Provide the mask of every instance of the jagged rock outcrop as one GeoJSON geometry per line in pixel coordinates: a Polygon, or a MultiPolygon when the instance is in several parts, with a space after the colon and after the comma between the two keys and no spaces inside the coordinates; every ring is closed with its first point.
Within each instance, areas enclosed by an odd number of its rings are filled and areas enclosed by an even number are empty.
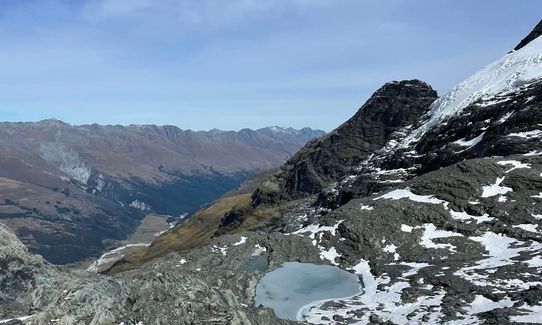
{"type": "Polygon", "coordinates": [[[64,324],[68,325],[135,324],[228,324],[236,325],[261,324],[291,324],[275,317],[270,310],[250,308],[257,281],[268,267],[274,267],[297,256],[301,256],[300,261],[318,261],[318,252],[307,239],[300,237],[247,233],[241,245],[239,236],[227,236],[216,240],[212,245],[182,256],[175,254],[148,264],[136,271],[110,276],[100,276],[84,271],[73,271],[48,264],[41,257],[30,255],[25,247],[9,229],[0,224],[0,256],[2,263],[0,270],[0,322],[12,324],[64,324]],[[255,262],[262,258],[268,262],[251,271],[255,262]],[[256,247],[273,247],[269,252],[256,247]]]}
{"type": "Polygon", "coordinates": [[[311,142],[302,149],[283,166],[279,172],[262,184],[254,194],[253,199],[254,204],[277,202],[283,200],[296,199],[317,193],[326,186],[336,181],[349,173],[352,167],[364,160],[375,151],[381,149],[394,136],[394,132],[409,126],[413,127],[427,110],[429,106],[437,97],[436,92],[427,84],[418,80],[403,81],[387,83],[373,94],[351,119],[327,135],[311,142]]]}
{"type": "Polygon", "coordinates": [[[516,51],[522,48],[535,39],[542,35],[542,21],[540,21],[530,33],[523,39],[520,42],[514,49],[516,51]]]}
{"type": "Polygon", "coordinates": [[[410,132],[405,132],[403,139],[393,140],[366,160],[359,164],[352,173],[320,193],[319,204],[329,208],[335,208],[344,204],[353,198],[366,196],[384,190],[413,177],[468,159],[495,156],[533,153],[542,149],[540,142],[542,117],[540,113],[542,106],[542,80],[542,65],[540,59],[542,48],[542,39],[538,38],[515,52],[510,53],[471,76],[447,94],[432,104],[429,113],[424,117],[425,123],[410,132]]]}

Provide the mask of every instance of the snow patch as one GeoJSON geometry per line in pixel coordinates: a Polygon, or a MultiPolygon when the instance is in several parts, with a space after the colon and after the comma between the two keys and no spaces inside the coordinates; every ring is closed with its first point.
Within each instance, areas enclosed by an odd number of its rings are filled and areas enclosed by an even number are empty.
{"type": "Polygon", "coordinates": [[[513,192],[513,189],[505,186],[500,186],[500,184],[504,181],[504,177],[500,178],[497,178],[496,182],[494,184],[487,186],[483,186],[482,191],[483,189],[482,197],[485,198],[494,196],[499,195],[503,195],[509,192],[513,192]]]}
{"type": "Polygon", "coordinates": [[[534,224],[521,224],[517,225],[513,225],[514,228],[519,228],[529,232],[533,232],[536,233],[537,231],[538,225],[534,224]]]}
{"type": "Polygon", "coordinates": [[[324,250],[322,249],[320,253],[320,258],[323,260],[328,260],[331,264],[336,265],[338,265],[335,260],[336,258],[340,257],[340,253],[339,255],[335,247],[332,247],[328,250],[324,250]]]}
{"type": "Polygon", "coordinates": [[[538,324],[542,323],[542,305],[536,305],[530,306],[526,304],[526,305],[522,306],[521,308],[524,313],[525,314],[517,316],[513,316],[509,319],[513,322],[522,323],[538,324]]]}
{"type": "Polygon", "coordinates": [[[465,212],[457,212],[450,209],[450,213],[452,218],[456,220],[463,220],[461,221],[470,220],[475,220],[477,224],[478,224],[495,220],[495,218],[490,217],[487,213],[481,216],[477,216],[471,215],[465,212]]]}
{"type": "Polygon", "coordinates": [[[431,195],[419,195],[412,193],[410,189],[406,188],[407,189],[397,189],[390,192],[372,200],[387,199],[397,200],[401,199],[406,198],[412,201],[417,202],[435,204],[443,204],[448,202],[438,199],[431,195]]]}
{"type": "Polygon", "coordinates": [[[470,140],[460,139],[456,141],[453,142],[453,143],[463,147],[472,147],[476,145],[480,142],[481,142],[485,134],[485,132],[482,133],[476,137],[470,140]]]}
{"type": "Polygon", "coordinates": [[[414,227],[409,226],[404,224],[402,224],[401,227],[401,231],[404,232],[411,233],[414,228],[414,227]]]}
{"type": "Polygon", "coordinates": [[[18,321],[22,321],[21,322],[29,319],[33,317],[33,315],[29,316],[26,316],[15,318],[10,319],[0,320],[0,324],[3,324],[18,320],[18,321]]]}
{"type": "Polygon", "coordinates": [[[454,245],[447,243],[446,244],[442,243],[436,243],[432,241],[435,239],[454,237],[464,237],[461,234],[449,231],[442,230],[438,230],[434,224],[429,223],[423,225],[424,232],[421,238],[420,245],[427,248],[440,249],[447,249],[452,252],[456,252],[456,248],[454,245]]]}
{"type": "Polygon", "coordinates": [[[237,246],[247,243],[246,242],[248,238],[244,236],[241,236],[240,240],[232,245],[237,246]]]}
{"type": "Polygon", "coordinates": [[[213,245],[211,248],[211,251],[214,253],[220,254],[224,256],[227,256],[227,253],[228,247],[224,246],[213,245]]]}
{"type": "Polygon", "coordinates": [[[265,252],[268,250],[264,247],[261,246],[257,244],[256,243],[255,248],[251,256],[253,257],[260,256],[265,252]]]}
{"type": "Polygon", "coordinates": [[[513,112],[509,112],[507,113],[497,121],[499,122],[497,123],[501,124],[508,120],[514,113],[513,112]]]}
{"type": "Polygon", "coordinates": [[[501,161],[497,162],[497,164],[503,166],[512,165],[512,168],[511,168],[504,172],[507,173],[517,169],[522,169],[526,168],[529,169],[531,168],[530,164],[526,163],[523,163],[519,161],[513,160],[504,160],[506,161],[501,161]]]}
{"type": "Polygon", "coordinates": [[[511,133],[506,136],[510,137],[516,137],[528,139],[538,138],[542,136],[542,130],[533,130],[531,131],[521,132],[515,133],[511,133]]]}

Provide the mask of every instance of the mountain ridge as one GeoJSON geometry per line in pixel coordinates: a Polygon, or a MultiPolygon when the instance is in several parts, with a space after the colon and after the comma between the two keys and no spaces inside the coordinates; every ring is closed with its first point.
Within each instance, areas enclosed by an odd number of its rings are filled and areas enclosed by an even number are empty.
{"type": "Polygon", "coordinates": [[[114,241],[124,238],[133,231],[144,215],[154,213],[174,217],[195,211],[203,204],[214,200],[226,192],[233,189],[248,177],[278,166],[308,140],[323,133],[309,129],[299,131],[275,132],[270,130],[218,133],[185,131],[173,126],[103,126],[97,125],[73,126],[58,120],[49,119],[40,122],[18,123],[0,123],[0,219],[14,230],[33,251],[56,263],[72,262],[97,255],[114,241]]]}

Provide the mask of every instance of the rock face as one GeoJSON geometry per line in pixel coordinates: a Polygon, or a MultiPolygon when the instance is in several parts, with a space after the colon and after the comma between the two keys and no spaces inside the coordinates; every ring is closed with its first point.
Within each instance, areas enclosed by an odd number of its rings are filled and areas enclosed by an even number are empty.
{"type": "MultiPolygon", "coordinates": [[[[240,209],[223,210],[224,218],[212,221],[227,223],[220,234],[194,249],[159,257],[135,270],[110,276],[100,276],[65,271],[29,256],[14,236],[0,227],[0,232],[6,239],[0,247],[0,256],[18,256],[0,268],[0,279],[10,284],[0,292],[7,300],[2,303],[4,318],[32,317],[24,321],[29,324],[48,324],[53,320],[67,324],[161,324],[165,323],[188,324],[284,324],[293,323],[277,319],[270,310],[252,305],[256,284],[263,274],[289,260],[334,265],[358,275],[364,284],[363,293],[351,297],[317,302],[300,311],[299,319],[312,324],[533,324],[542,319],[542,130],[541,84],[542,80],[542,39],[538,37],[523,47],[481,70],[421,111],[418,123],[396,125],[386,136],[371,137],[372,152],[350,149],[351,165],[345,160],[331,161],[329,179],[319,175],[322,190],[316,194],[297,186],[298,200],[291,194],[285,178],[295,158],[266,184],[279,195],[260,200],[248,213],[261,216],[258,224],[243,232],[238,230],[253,220],[240,209]],[[22,288],[11,279],[22,278],[22,288]]],[[[337,133],[336,142],[351,143],[350,133],[337,133]]],[[[340,152],[325,137],[326,152],[340,152]]],[[[382,118],[375,118],[376,130],[383,130],[382,118]]],[[[187,225],[205,221],[202,214],[200,219],[188,220],[187,225]]],[[[182,224],[175,231],[188,230],[182,224]]]]}
{"type": "Polygon", "coordinates": [[[65,264],[100,255],[108,246],[134,232],[141,219],[148,213],[176,216],[196,211],[202,204],[215,200],[253,174],[277,167],[309,140],[324,133],[306,128],[301,130],[287,129],[277,127],[235,132],[218,131],[202,132],[185,131],[173,126],[104,126],[96,125],[74,126],[55,120],[47,120],[35,123],[0,123],[0,221],[9,226],[34,253],[39,253],[52,263],[65,264]]]}
{"type": "Polygon", "coordinates": [[[525,38],[521,40],[521,42],[513,49],[517,51],[522,48],[529,43],[535,39],[542,35],[542,22],[541,20],[535,27],[525,38]]]}
{"type": "Polygon", "coordinates": [[[268,267],[275,267],[297,255],[303,255],[302,261],[319,261],[317,251],[304,237],[250,233],[241,245],[239,236],[226,236],[216,240],[212,245],[183,256],[172,254],[165,259],[144,266],[136,272],[129,272],[112,276],[100,276],[85,272],[75,272],[50,265],[39,257],[29,255],[26,249],[5,226],[0,225],[1,244],[0,253],[3,260],[0,277],[3,284],[0,288],[0,320],[14,319],[13,323],[21,323],[16,319],[23,319],[26,324],[146,324],[291,324],[275,317],[270,310],[258,309],[251,306],[256,284],[262,273],[247,271],[257,257],[267,258],[268,267]],[[262,250],[255,256],[256,245],[273,248],[273,253],[269,254],[262,250]]]}
{"type": "Polygon", "coordinates": [[[256,206],[261,203],[278,202],[282,200],[302,198],[319,192],[326,186],[338,180],[348,174],[352,167],[364,160],[375,151],[380,149],[394,137],[396,132],[412,127],[419,122],[421,116],[426,113],[429,106],[437,97],[436,92],[427,84],[418,80],[408,80],[410,81],[392,82],[384,85],[366,102],[352,118],[332,132],[321,138],[314,140],[308,144],[286,163],[276,175],[262,184],[259,190],[255,192],[253,199],[256,206]]]}

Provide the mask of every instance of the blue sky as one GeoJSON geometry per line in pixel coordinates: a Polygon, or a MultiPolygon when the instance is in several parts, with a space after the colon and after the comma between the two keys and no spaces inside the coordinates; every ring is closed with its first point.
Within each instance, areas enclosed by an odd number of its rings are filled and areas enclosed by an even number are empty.
{"type": "Polygon", "coordinates": [[[25,121],[54,117],[75,124],[97,123],[108,124],[171,124],[197,130],[255,128],[273,125],[300,127],[306,126],[331,130],[349,118],[374,91],[387,81],[417,78],[428,81],[440,94],[479,68],[506,53],[541,19],[539,0],[506,1],[494,0],[232,0],[2,0],[0,6],[0,120],[25,121]]]}

